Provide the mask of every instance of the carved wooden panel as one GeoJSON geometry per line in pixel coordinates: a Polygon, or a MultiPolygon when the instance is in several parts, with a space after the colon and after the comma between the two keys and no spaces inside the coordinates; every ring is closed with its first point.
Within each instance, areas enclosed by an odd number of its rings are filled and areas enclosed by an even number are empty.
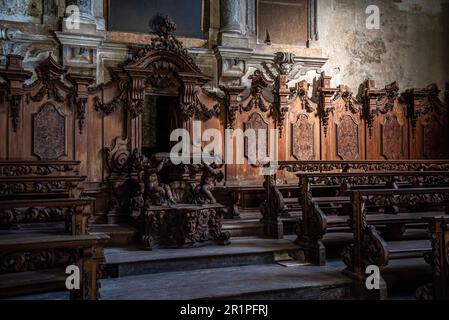
{"type": "Polygon", "coordinates": [[[65,133],[66,129],[65,116],[55,105],[48,103],[43,105],[39,111],[33,115],[33,153],[41,159],[52,160],[58,159],[65,154],[66,146],[66,138],[65,133]]]}
{"type": "Polygon", "coordinates": [[[400,125],[396,116],[387,116],[385,123],[381,125],[382,138],[381,143],[381,151],[383,156],[388,160],[393,160],[402,159],[404,156],[404,152],[403,148],[404,142],[404,137],[403,126],[400,125]]]}
{"type": "Polygon", "coordinates": [[[337,155],[343,160],[360,160],[359,130],[358,124],[354,121],[352,117],[346,114],[341,120],[340,124],[336,124],[336,133],[337,155]]]}
{"type": "Polygon", "coordinates": [[[437,118],[438,117],[430,116],[423,122],[422,127],[423,137],[422,135],[423,153],[424,157],[428,159],[441,159],[448,158],[447,137],[447,130],[437,118]]]}
{"type": "Polygon", "coordinates": [[[268,130],[269,126],[267,121],[264,118],[259,112],[253,112],[247,122],[244,123],[244,129],[247,134],[248,132],[247,130],[251,129],[255,131],[256,137],[255,139],[249,139],[245,135],[244,152],[245,158],[249,158],[250,154],[252,150],[256,150],[256,154],[258,155],[257,160],[259,160],[266,156],[268,152],[268,145],[269,141],[268,130]],[[260,137],[263,139],[259,142],[260,137]],[[259,130],[265,130],[260,132],[259,130]]]}
{"type": "Polygon", "coordinates": [[[291,124],[291,152],[293,157],[298,160],[313,160],[315,155],[314,144],[314,125],[309,122],[309,117],[304,114],[300,114],[296,122],[296,123],[291,124]]]}

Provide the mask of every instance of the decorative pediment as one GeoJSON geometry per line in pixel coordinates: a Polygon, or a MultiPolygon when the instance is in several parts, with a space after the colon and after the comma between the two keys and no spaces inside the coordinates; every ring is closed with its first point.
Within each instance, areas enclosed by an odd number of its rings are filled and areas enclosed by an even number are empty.
{"type": "Polygon", "coordinates": [[[27,100],[30,100],[34,102],[41,102],[46,96],[48,100],[53,100],[59,103],[66,102],[67,94],[72,89],[62,82],[62,78],[68,71],[60,65],[53,57],[50,53],[47,58],[41,61],[38,67],[36,68],[37,80],[26,87],[34,91],[33,89],[39,87],[39,88],[35,94],[29,93],[27,95],[27,100]]]}
{"type": "MultiPolygon", "coordinates": [[[[200,88],[213,79],[205,75],[195,63],[192,57],[182,43],[174,35],[177,25],[168,17],[156,16],[152,22],[152,28],[155,35],[152,39],[150,44],[136,48],[132,48],[133,54],[132,58],[119,68],[114,69],[116,78],[123,79],[123,75],[128,79],[127,94],[125,105],[133,118],[141,115],[143,111],[144,97],[146,93],[165,95],[180,95],[180,110],[186,118],[194,117],[199,118],[203,117],[208,118],[216,116],[220,113],[216,103],[211,110],[202,100],[203,90],[200,88]]],[[[116,108],[118,100],[107,103],[97,100],[98,110],[104,110],[108,112],[116,108]]]]}

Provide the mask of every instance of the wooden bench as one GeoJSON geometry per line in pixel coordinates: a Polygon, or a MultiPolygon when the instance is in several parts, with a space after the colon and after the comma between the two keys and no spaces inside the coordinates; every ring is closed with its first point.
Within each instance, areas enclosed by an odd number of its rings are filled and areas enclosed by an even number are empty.
{"type": "Polygon", "coordinates": [[[40,161],[18,160],[0,160],[0,298],[64,289],[66,276],[65,269],[68,265],[75,264],[80,268],[80,290],[71,291],[71,299],[98,299],[97,273],[101,271],[100,264],[104,261],[102,249],[109,237],[101,235],[88,235],[88,219],[95,210],[95,198],[82,197],[82,184],[86,177],[79,176],[79,161],[40,161]]]}
{"type": "Polygon", "coordinates": [[[73,235],[84,235],[88,233],[88,227],[87,223],[89,218],[94,211],[95,205],[95,198],[82,197],[84,198],[43,199],[19,200],[14,200],[0,201],[0,229],[12,230],[16,229],[22,224],[29,224],[53,222],[58,222],[63,221],[65,224],[65,233],[73,235]]]}
{"type": "Polygon", "coordinates": [[[416,292],[416,298],[419,300],[449,300],[449,222],[449,218],[444,216],[442,217],[435,217],[427,218],[426,222],[428,225],[429,236],[431,245],[431,250],[426,257],[426,261],[431,265],[433,272],[433,279],[432,283],[420,287],[416,292]]]}
{"type": "Polygon", "coordinates": [[[397,223],[403,224],[426,223],[428,218],[432,218],[436,216],[444,216],[447,212],[449,200],[449,188],[412,188],[406,189],[357,190],[351,192],[352,210],[348,224],[353,234],[353,242],[345,248],[342,257],[347,269],[343,272],[353,280],[353,296],[364,298],[378,298],[382,299],[387,297],[387,290],[382,277],[380,290],[367,290],[365,282],[367,277],[366,268],[371,265],[381,268],[388,265],[389,260],[406,257],[424,257],[431,249],[429,240],[397,241],[385,241],[376,230],[375,223],[380,223],[384,224],[397,223]],[[370,204],[383,205],[391,205],[391,203],[398,204],[402,203],[421,204],[433,206],[435,211],[426,211],[406,212],[380,217],[376,220],[370,217],[366,209],[370,204]]]}
{"type": "Polygon", "coordinates": [[[99,298],[99,287],[98,278],[99,266],[104,262],[103,247],[109,237],[105,235],[84,235],[80,236],[64,235],[30,234],[16,234],[12,235],[0,235],[0,298],[16,297],[22,295],[60,290],[67,290],[65,283],[68,276],[65,271],[69,265],[77,265],[80,271],[80,289],[70,290],[70,298],[76,300],[95,300],[99,298]]]}
{"type": "Polygon", "coordinates": [[[81,193],[82,188],[81,186],[86,177],[82,176],[76,176],[68,175],[60,176],[44,175],[42,176],[14,176],[0,177],[0,200],[32,198],[55,197],[79,197],[81,193]]]}
{"type": "Polygon", "coordinates": [[[264,182],[265,200],[261,209],[264,220],[264,229],[267,236],[278,238],[282,238],[283,234],[282,224],[278,221],[286,212],[293,211],[296,215],[300,216],[303,210],[302,205],[302,201],[297,201],[294,195],[298,194],[302,195],[302,184],[294,184],[292,178],[304,174],[323,173],[321,177],[322,182],[311,186],[318,195],[323,196],[335,196],[340,187],[339,183],[332,183],[331,179],[326,179],[324,173],[336,178],[333,180],[338,179],[338,173],[346,173],[369,172],[373,174],[373,178],[389,171],[396,172],[448,171],[449,167],[449,160],[410,160],[382,161],[281,161],[276,163],[274,168],[276,173],[271,176],[267,175],[264,182]],[[286,191],[283,192],[284,187],[288,190],[287,197],[285,197],[286,191]]]}
{"type": "Polygon", "coordinates": [[[0,177],[8,177],[19,176],[23,177],[28,176],[46,176],[50,175],[57,176],[79,176],[79,169],[80,161],[65,160],[61,161],[57,160],[30,160],[12,159],[10,160],[0,160],[0,177]]]}
{"type": "Polygon", "coordinates": [[[87,219],[95,210],[95,198],[81,197],[82,191],[82,184],[86,177],[79,175],[79,161],[58,161],[12,160],[0,160],[0,228],[10,230],[17,229],[19,225],[65,221],[65,232],[73,235],[82,234],[87,234],[87,219]]]}
{"type": "MultiPolygon", "coordinates": [[[[325,173],[310,173],[298,174],[302,191],[301,204],[303,211],[299,222],[297,243],[303,248],[306,260],[317,265],[324,265],[326,261],[326,253],[322,240],[324,235],[331,229],[347,229],[346,221],[350,212],[350,202],[349,191],[354,190],[364,190],[384,188],[400,188],[449,186],[449,171],[411,171],[389,172],[369,172],[337,173],[333,172],[325,173]],[[335,187],[333,196],[314,196],[314,187],[323,185],[335,187]],[[339,211],[340,216],[336,217],[326,213],[330,211],[339,211]],[[327,211],[322,207],[328,206],[327,211]]],[[[372,205],[371,209],[375,214],[378,209],[388,214],[397,213],[399,208],[393,204],[386,207],[372,205]]],[[[393,227],[388,225],[396,230],[396,234],[404,228],[399,224],[393,227]]],[[[380,225],[382,221],[375,221],[375,225],[380,225]]]]}

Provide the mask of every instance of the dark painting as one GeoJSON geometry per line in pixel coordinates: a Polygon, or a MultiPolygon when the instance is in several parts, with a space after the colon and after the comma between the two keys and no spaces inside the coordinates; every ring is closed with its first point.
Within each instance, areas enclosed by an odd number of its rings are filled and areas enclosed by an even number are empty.
{"type": "Polygon", "coordinates": [[[150,29],[149,23],[152,17],[158,14],[164,16],[169,15],[177,25],[177,30],[176,35],[197,38],[203,38],[202,27],[202,0],[185,0],[181,1],[177,0],[109,0],[109,17],[108,26],[110,31],[134,32],[149,33],[150,29]]]}

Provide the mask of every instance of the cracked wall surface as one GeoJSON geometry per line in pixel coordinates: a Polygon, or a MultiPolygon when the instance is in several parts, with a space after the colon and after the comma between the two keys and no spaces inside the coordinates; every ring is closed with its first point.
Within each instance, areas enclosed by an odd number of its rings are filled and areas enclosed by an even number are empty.
{"type": "Polygon", "coordinates": [[[400,88],[423,87],[435,81],[443,89],[444,82],[448,80],[449,68],[447,55],[449,51],[449,1],[443,0],[405,0],[401,1],[347,0],[322,0],[318,2],[319,8],[319,45],[322,49],[325,56],[329,58],[324,68],[327,74],[332,76],[334,85],[341,83],[347,84],[356,92],[358,85],[366,79],[374,79],[378,87],[383,86],[394,81],[398,81],[400,88]],[[377,5],[380,10],[380,30],[370,30],[366,28],[366,19],[369,15],[364,12],[369,5],[377,5]]]}

